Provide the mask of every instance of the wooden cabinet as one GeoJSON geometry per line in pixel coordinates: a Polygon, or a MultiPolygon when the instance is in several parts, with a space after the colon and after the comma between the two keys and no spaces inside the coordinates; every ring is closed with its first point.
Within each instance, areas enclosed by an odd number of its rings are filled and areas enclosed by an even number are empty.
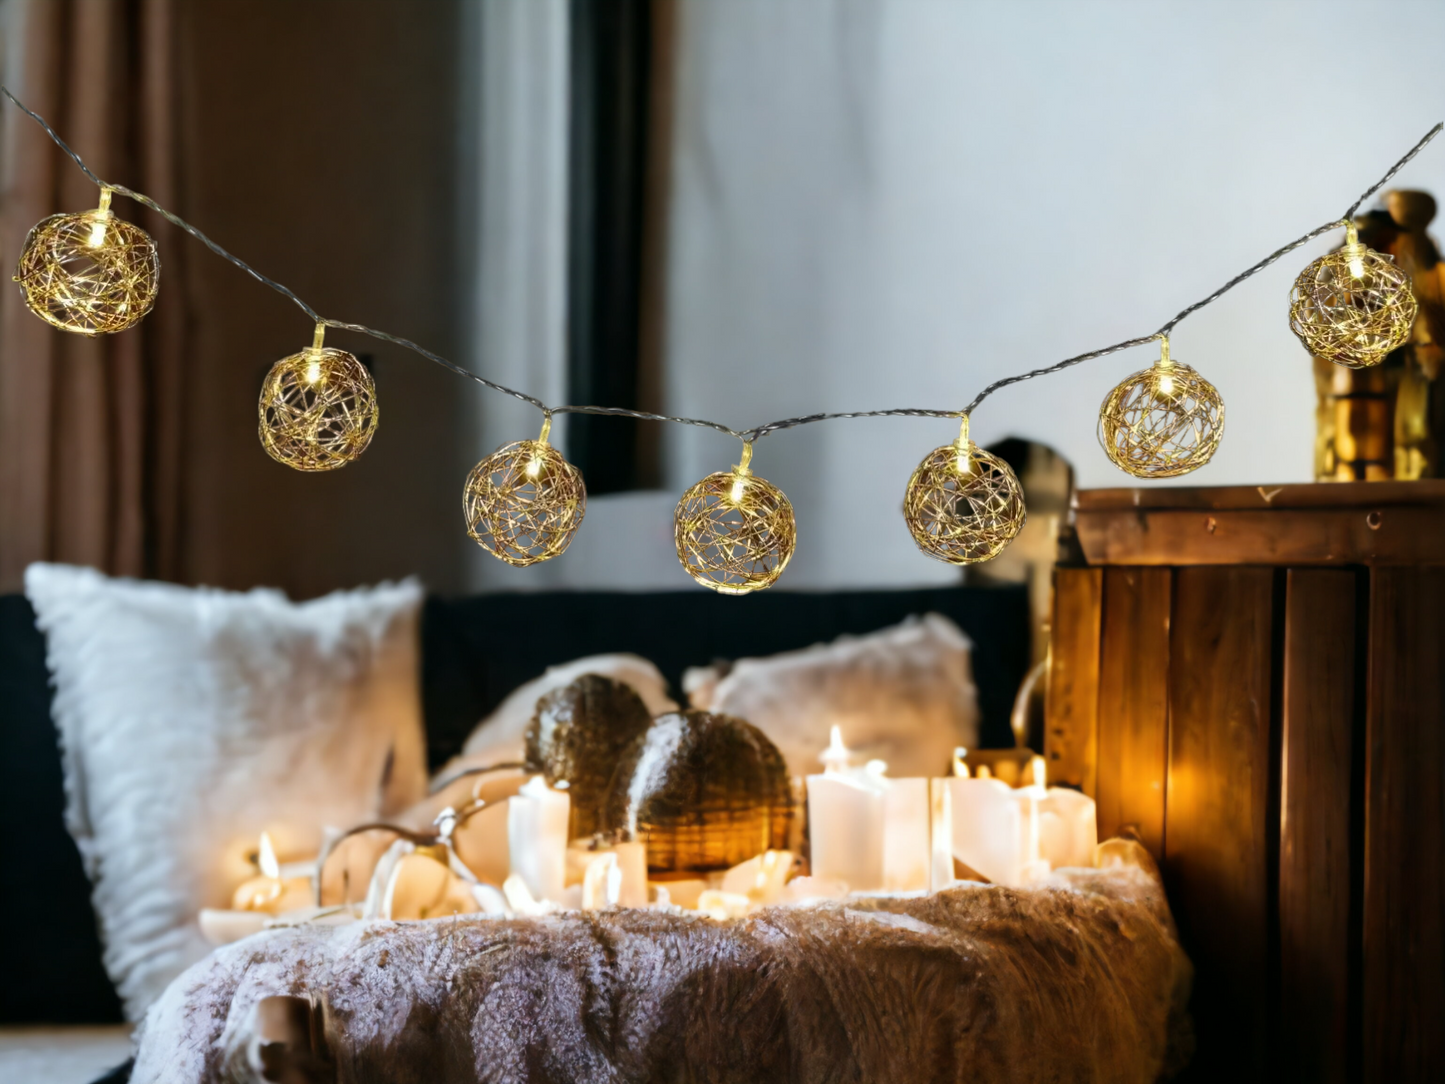
{"type": "Polygon", "coordinates": [[[1098,800],[1101,838],[1129,825],[1160,860],[1181,937],[1194,962],[1198,1079],[1445,1080],[1445,481],[1242,488],[1083,491],[1076,497],[1075,526],[1086,563],[1056,570],[1046,737],[1052,779],[1081,786],[1098,800]]]}

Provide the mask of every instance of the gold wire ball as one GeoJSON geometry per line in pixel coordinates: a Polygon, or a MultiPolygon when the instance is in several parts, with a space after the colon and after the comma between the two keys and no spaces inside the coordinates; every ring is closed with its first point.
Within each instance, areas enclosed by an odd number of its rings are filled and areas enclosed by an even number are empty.
{"type": "Polygon", "coordinates": [[[373,377],[354,355],[338,349],[321,347],[317,345],[276,362],[266,377],[259,401],[259,435],[266,452],[277,461],[301,471],[315,472],[337,469],[355,460],[366,450],[376,431],[380,415],[373,377]]]}
{"type": "Polygon", "coordinates": [[[769,587],[778,579],[796,549],[796,527],[792,504],[776,486],[752,474],[747,465],[751,457],[751,444],[745,444],[742,462],[732,470],[713,473],[691,487],[680,500],[675,511],[675,541],[680,562],[693,580],[722,594],[741,595],[769,587]]]}
{"type": "Polygon", "coordinates": [[[1418,307],[1407,275],[1391,258],[1359,243],[1354,225],[1349,223],[1345,247],[1311,262],[1295,281],[1291,294],[1290,319],[1291,328],[1311,354],[1350,368],[1375,366],[1410,337],[1418,307]]]}
{"type": "Polygon", "coordinates": [[[89,335],[118,332],[134,326],[152,309],[157,295],[160,267],[156,246],[147,232],[114,216],[109,209],[110,191],[103,189],[100,208],[88,212],[50,215],[31,229],[14,277],[30,310],[57,329],[89,335]]]}
{"type": "Polygon", "coordinates": [[[497,558],[513,566],[526,567],[563,554],[581,524],[586,511],[586,490],[580,471],[547,442],[543,439],[511,442],[480,461],[469,474],[464,489],[464,513],[469,536],[497,558]]]}
{"type": "Polygon", "coordinates": [[[1141,478],[1163,478],[1184,475],[1206,464],[1217,450],[1224,428],[1224,403],[1216,388],[1191,368],[1169,360],[1167,340],[1163,344],[1160,361],[1148,369],[1130,376],[1113,389],[1100,408],[1098,434],[1101,445],[1115,465],[1129,474],[1141,478]]]}
{"type": "Polygon", "coordinates": [[[1007,462],[971,443],[966,434],[966,419],[963,433],[957,442],[936,448],[923,459],[908,481],[903,508],[905,521],[918,547],[928,556],[957,566],[990,560],[999,554],[1021,530],[1027,517],[1021,484],[1007,462]]]}

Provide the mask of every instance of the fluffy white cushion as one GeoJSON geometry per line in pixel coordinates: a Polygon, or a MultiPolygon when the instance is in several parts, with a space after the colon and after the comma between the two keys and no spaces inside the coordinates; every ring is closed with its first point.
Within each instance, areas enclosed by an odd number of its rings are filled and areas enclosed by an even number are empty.
{"type": "Polygon", "coordinates": [[[339,593],[296,605],[273,589],[236,593],[107,578],[89,569],[37,564],[26,572],[26,590],[46,638],[65,770],[68,823],[91,877],[107,967],[131,1019],[139,1019],[172,978],[209,951],[195,923],[200,907],[228,906],[232,890],[254,871],[247,857],[266,829],[283,859],[316,853],[325,825],[347,825],[402,810],[426,793],[419,687],[417,620],[422,592],[414,582],[339,593]]]}
{"type": "Polygon", "coordinates": [[[765,658],[738,660],[724,676],[704,668],[689,671],[685,681],[693,706],[740,717],[761,728],[785,756],[790,774],[803,775],[820,772],[819,754],[828,744],[830,726],[839,725],[846,745],[862,760],[884,759],[893,777],[944,775],[955,747],[976,745],[978,721],[976,692],[971,673],[971,643],[957,625],[941,615],[929,614],[865,636],[843,636],[830,643],[765,658]]]}
{"type": "Polygon", "coordinates": [[[654,716],[677,710],[678,705],[668,696],[666,679],[652,662],[635,654],[613,653],[585,657],[548,668],[543,674],[513,691],[470,734],[460,755],[439,774],[443,779],[460,768],[474,765],[523,759],[525,729],[533,716],[538,699],[555,689],[565,686],[584,674],[595,674],[608,677],[631,686],[654,716]]]}

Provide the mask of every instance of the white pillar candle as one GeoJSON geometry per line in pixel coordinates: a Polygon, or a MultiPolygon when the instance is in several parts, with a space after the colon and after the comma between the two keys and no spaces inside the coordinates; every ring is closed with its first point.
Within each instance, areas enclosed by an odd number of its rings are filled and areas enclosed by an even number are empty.
{"type": "Polygon", "coordinates": [[[1018,801],[1022,823],[1019,860],[1020,864],[1019,883],[1032,883],[1047,875],[1052,867],[1042,853],[1042,803],[1049,796],[1046,784],[1046,763],[1043,756],[1031,757],[1029,768],[1030,784],[1015,789],[1014,797],[1018,801]]]}
{"type": "Polygon", "coordinates": [[[613,847],[622,876],[620,893],[616,903],[623,907],[645,907],[648,902],[648,888],[645,844],[641,842],[620,842],[613,847]]]}
{"type": "Polygon", "coordinates": [[[511,874],[520,877],[535,901],[560,901],[564,890],[570,802],[568,795],[547,786],[541,775],[530,778],[508,802],[507,835],[511,874]]]}
{"type": "Polygon", "coordinates": [[[1097,839],[1096,805],[1094,800],[1078,791],[1061,787],[1049,787],[1047,797],[1040,803],[1041,817],[1041,843],[1042,855],[1055,869],[1063,867],[1093,867],[1097,839]]]}
{"type": "Polygon", "coordinates": [[[928,891],[931,885],[930,816],[930,780],[925,778],[884,779],[884,889],[895,892],[928,891]]]}
{"type": "Polygon", "coordinates": [[[1020,884],[1020,869],[1022,820],[1018,803],[1011,788],[999,780],[988,778],[953,777],[947,780],[951,810],[952,853],[960,861],[994,883],[1008,885],[1020,884]]]}
{"type": "Polygon", "coordinates": [[[807,784],[811,872],[813,878],[828,881],[842,881],[854,892],[878,891],[884,886],[884,792],[855,773],[826,773],[808,777],[807,784]]]}

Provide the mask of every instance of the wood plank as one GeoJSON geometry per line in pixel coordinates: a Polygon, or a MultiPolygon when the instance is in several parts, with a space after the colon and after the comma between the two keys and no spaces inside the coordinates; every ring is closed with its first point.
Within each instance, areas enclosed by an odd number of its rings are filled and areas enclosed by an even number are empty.
{"type": "Polygon", "coordinates": [[[1256,510],[1292,508],[1372,508],[1380,506],[1445,504],[1445,479],[1423,479],[1412,481],[1301,483],[1249,486],[1191,487],[1154,486],[1135,488],[1087,489],[1076,492],[1074,503],[1079,512],[1128,511],[1137,509],[1256,510]]]}
{"type": "Polygon", "coordinates": [[[1287,573],[1283,659],[1279,888],[1281,1060],[1298,1079],[1337,1083],[1350,1079],[1356,1021],[1351,1018],[1351,961],[1356,958],[1351,933],[1351,900],[1357,858],[1352,855],[1352,820],[1358,811],[1352,809],[1353,746],[1356,721],[1356,573],[1336,570],[1292,569],[1287,573]]]}
{"type": "Polygon", "coordinates": [[[1097,734],[1097,800],[1099,839],[1106,839],[1131,826],[1156,859],[1164,854],[1165,781],[1170,643],[1169,639],[1172,572],[1167,569],[1111,568],[1104,570],[1097,734]]]}
{"type": "Polygon", "coordinates": [[[1263,510],[1224,510],[1144,509],[1077,512],[1076,527],[1080,543],[1090,565],[1164,566],[1261,564],[1297,566],[1335,566],[1383,563],[1445,563],[1445,504],[1393,506],[1381,503],[1371,507],[1263,510]]]}
{"type": "Polygon", "coordinates": [[[1363,923],[1363,1066],[1365,1080],[1445,1080],[1445,860],[1445,568],[1377,568],[1371,574],[1367,710],[1365,864],[1363,923]]]}
{"type": "Polygon", "coordinates": [[[1098,703],[1103,572],[1096,568],[1059,568],[1054,570],[1048,680],[1045,705],[1045,749],[1050,783],[1077,786],[1092,797],[1096,790],[1096,731],[1098,703]]]}
{"type": "Polygon", "coordinates": [[[1270,961],[1269,942],[1273,849],[1277,844],[1277,809],[1272,809],[1271,679],[1273,668],[1273,571],[1265,568],[1195,568],[1177,569],[1170,641],[1168,812],[1163,871],[1182,941],[1196,968],[1193,1004],[1199,1043],[1197,1058],[1207,1065],[1230,1066],[1232,1079],[1262,1079],[1267,1066],[1270,961]]]}

